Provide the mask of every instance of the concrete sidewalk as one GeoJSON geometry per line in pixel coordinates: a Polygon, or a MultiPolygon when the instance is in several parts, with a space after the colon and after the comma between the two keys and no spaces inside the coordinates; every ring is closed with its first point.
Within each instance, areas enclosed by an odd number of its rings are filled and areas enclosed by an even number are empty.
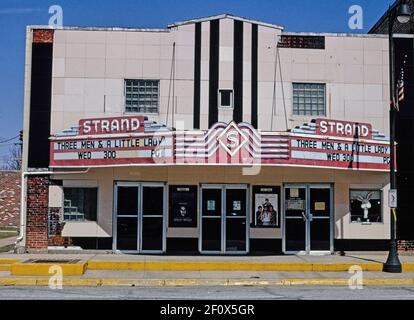
{"type": "MultiPolygon", "coordinates": [[[[347,271],[351,265],[359,265],[367,271],[381,271],[382,265],[387,259],[387,254],[362,254],[334,255],[320,255],[316,256],[302,255],[231,256],[215,256],[197,255],[189,256],[155,255],[115,254],[103,254],[101,253],[91,254],[8,254],[0,254],[0,264],[5,264],[18,261],[23,262],[29,260],[50,260],[51,263],[56,260],[59,265],[59,261],[77,260],[88,264],[88,269],[109,270],[194,270],[199,271],[206,270],[235,270],[253,270],[284,271],[347,271]]],[[[414,271],[414,255],[404,255],[399,258],[406,268],[406,271],[414,271]]]]}
{"type": "Polygon", "coordinates": [[[414,256],[400,256],[405,273],[399,274],[389,274],[381,272],[383,263],[388,256],[381,254],[372,255],[366,254],[360,254],[343,256],[338,255],[322,256],[166,256],[115,254],[99,254],[27,254],[23,255],[9,254],[0,254],[0,286],[48,286],[51,275],[50,267],[58,265],[62,268],[63,276],[63,285],[70,286],[138,286],[142,287],[201,286],[304,286],[308,285],[317,286],[348,286],[355,272],[347,272],[352,268],[361,272],[364,285],[414,286],[414,256]]]}
{"type": "MultiPolygon", "coordinates": [[[[379,254],[377,253],[349,253],[345,255],[250,255],[234,256],[228,255],[224,256],[204,255],[149,255],[127,254],[80,253],[75,254],[57,253],[35,254],[20,254],[4,253],[0,255],[0,260],[9,259],[19,260],[36,259],[46,259],[61,260],[80,259],[86,261],[91,261],[146,262],[152,261],[155,262],[169,262],[173,261],[190,262],[256,262],[279,263],[364,263],[384,263],[388,256],[384,253],[379,254]]],[[[414,263],[414,255],[399,255],[400,259],[402,263],[414,263]]]]}
{"type": "Polygon", "coordinates": [[[15,243],[17,238],[16,236],[13,236],[11,237],[0,239],[0,248],[2,248],[8,246],[9,246],[15,243]]]}
{"type": "MultiPolygon", "coordinates": [[[[237,272],[231,271],[203,271],[199,272],[195,271],[186,272],[182,271],[117,271],[87,270],[83,276],[62,276],[62,286],[100,287],[105,286],[158,287],[181,287],[204,286],[325,286],[345,286],[358,284],[352,281],[353,274],[346,272],[279,272],[257,271],[241,271],[237,272]]],[[[378,272],[362,272],[361,282],[357,283],[366,286],[414,286],[414,273],[405,273],[397,275],[378,272]]],[[[50,286],[51,276],[26,276],[12,277],[8,272],[0,272],[0,286],[50,286]]]]}

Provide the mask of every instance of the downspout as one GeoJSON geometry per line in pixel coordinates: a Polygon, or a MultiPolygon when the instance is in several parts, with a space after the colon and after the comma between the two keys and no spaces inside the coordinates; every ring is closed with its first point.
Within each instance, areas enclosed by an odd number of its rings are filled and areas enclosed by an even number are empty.
{"type": "Polygon", "coordinates": [[[26,190],[27,180],[27,176],[44,175],[55,175],[78,174],[85,174],[89,172],[90,168],[85,169],[87,170],[81,171],[66,171],[62,172],[50,171],[40,171],[22,172],[21,182],[22,181],[21,187],[21,191],[20,220],[20,236],[16,239],[15,246],[17,246],[25,237],[26,218],[27,198],[26,190]]]}

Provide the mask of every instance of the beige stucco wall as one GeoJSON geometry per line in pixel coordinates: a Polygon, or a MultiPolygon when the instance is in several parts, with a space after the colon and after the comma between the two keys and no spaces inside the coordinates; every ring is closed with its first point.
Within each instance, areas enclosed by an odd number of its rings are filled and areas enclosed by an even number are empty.
{"type": "MultiPolygon", "coordinates": [[[[280,49],[281,71],[283,82],[280,82],[280,69],[278,73],[279,85],[276,93],[277,105],[275,125],[281,130],[285,129],[281,83],[283,83],[287,103],[288,117],[290,128],[308,121],[310,117],[292,116],[292,82],[303,82],[326,83],[326,117],[333,119],[346,119],[359,122],[371,123],[373,127],[383,132],[389,132],[388,114],[389,110],[389,93],[388,42],[387,38],[380,38],[373,36],[360,37],[356,36],[338,36],[326,35],[325,40],[325,50],[315,50],[293,49],[284,48],[280,49]]],[[[273,91],[269,84],[261,84],[261,99],[270,99],[273,91]]],[[[270,70],[263,69],[262,76],[270,81],[274,77],[270,74],[270,70]]],[[[261,126],[268,127],[270,119],[269,117],[261,117],[261,126]]],[[[267,100],[259,104],[260,108],[271,102],[267,100]]],[[[270,116],[269,110],[265,108],[262,112],[270,116]]]]}
{"type": "MultiPolygon", "coordinates": [[[[387,173],[360,172],[340,170],[315,169],[280,167],[262,167],[259,175],[242,175],[242,167],[184,167],[152,167],[92,169],[87,174],[79,175],[54,176],[55,179],[64,179],[64,186],[98,186],[98,224],[108,235],[112,235],[113,199],[113,187],[115,181],[158,182],[165,182],[172,185],[186,184],[195,185],[212,183],[235,184],[282,186],[286,183],[328,183],[334,185],[335,239],[389,239],[389,212],[387,200],[388,178],[387,173]],[[373,223],[369,226],[350,222],[349,207],[349,188],[378,188],[383,190],[383,223],[373,223]]],[[[282,229],[252,229],[250,231],[250,238],[282,238],[282,229]]],[[[197,237],[198,229],[190,229],[168,228],[168,237],[197,237]]]]}
{"type": "MultiPolygon", "coordinates": [[[[80,118],[119,116],[125,114],[124,79],[149,79],[160,80],[160,104],[159,113],[146,115],[152,120],[178,128],[191,129],[193,125],[193,114],[194,42],[195,24],[189,24],[164,30],[129,31],[81,30],[56,30],[54,42],[52,111],[51,132],[55,133],[77,124],[80,118]],[[175,89],[176,103],[174,125],[172,119],[171,67],[174,41],[176,45],[176,64],[175,89]],[[170,114],[167,120],[167,109],[170,114]]],[[[259,25],[258,32],[258,86],[259,130],[286,131],[284,106],[286,105],[288,128],[307,122],[315,117],[294,116],[292,110],[292,82],[307,82],[326,83],[326,118],[368,122],[381,131],[388,132],[388,43],[386,38],[373,35],[325,35],[326,50],[279,48],[281,67],[278,66],[276,45],[282,33],[280,29],[259,25]],[[274,106],[272,127],[272,106],[274,106]]],[[[233,19],[220,19],[219,89],[233,89],[233,19]]],[[[209,79],[209,54],[210,22],[202,22],[201,56],[200,117],[202,129],[208,129],[209,79]]],[[[244,55],[243,60],[243,119],[250,122],[251,114],[251,23],[245,22],[243,40],[244,55]]],[[[231,121],[232,111],[219,109],[219,121],[231,121]]]]}

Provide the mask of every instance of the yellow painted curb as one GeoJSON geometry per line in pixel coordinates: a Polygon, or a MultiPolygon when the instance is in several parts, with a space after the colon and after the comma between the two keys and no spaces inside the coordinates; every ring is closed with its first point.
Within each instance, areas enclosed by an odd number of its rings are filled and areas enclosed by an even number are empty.
{"type": "Polygon", "coordinates": [[[161,287],[165,286],[165,280],[159,279],[102,279],[101,281],[101,285],[104,286],[120,286],[139,287],[161,287]]]}
{"type": "MultiPolygon", "coordinates": [[[[350,267],[356,265],[349,263],[334,263],[330,264],[316,263],[283,263],[261,262],[178,262],[174,261],[168,262],[128,262],[106,261],[100,261],[92,260],[88,262],[87,270],[124,270],[147,271],[299,271],[303,272],[310,271],[315,271],[319,272],[328,271],[348,271],[350,267]]],[[[358,265],[365,271],[382,271],[383,265],[380,263],[363,263],[358,265]]],[[[412,269],[414,272],[414,263],[412,269]]]]}
{"type": "MultiPolygon", "coordinates": [[[[349,284],[349,279],[284,279],[254,280],[232,279],[115,279],[74,278],[70,279],[64,279],[62,285],[67,286],[92,287],[109,286],[149,287],[175,287],[208,286],[259,286],[263,287],[270,286],[343,286],[347,287],[349,284]]],[[[0,286],[49,286],[49,278],[0,278],[0,286]]],[[[389,278],[375,279],[364,279],[363,286],[414,286],[414,279],[393,279],[389,278]]]]}
{"type": "Polygon", "coordinates": [[[11,264],[15,263],[20,262],[20,259],[0,259],[0,264],[11,264]]]}
{"type": "MultiPolygon", "coordinates": [[[[348,271],[351,267],[356,265],[360,267],[363,271],[382,271],[383,267],[383,264],[379,263],[363,263],[359,264],[345,263],[335,263],[329,264],[315,263],[313,264],[312,265],[312,271],[324,272],[343,271],[348,271]]],[[[298,270],[301,271],[303,270],[298,270]]]]}
{"type": "Polygon", "coordinates": [[[126,262],[104,261],[98,261],[90,260],[92,261],[88,261],[88,264],[87,269],[90,270],[145,270],[145,262],[126,262]]]}
{"type": "Polygon", "coordinates": [[[414,263],[403,263],[402,266],[403,272],[414,272],[414,263]]]}
{"type": "MultiPolygon", "coordinates": [[[[86,270],[111,270],[156,271],[266,271],[307,272],[311,271],[316,272],[347,272],[352,266],[357,265],[364,271],[369,271],[380,272],[383,268],[383,264],[379,263],[363,263],[359,264],[343,263],[285,263],[263,262],[199,262],[191,261],[187,262],[167,261],[133,262],[111,261],[102,261],[93,260],[86,262],[82,262],[75,264],[62,264],[56,263],[62,268],[64,276],[75,275],[83,275],[86,270]]],[[[23,263],[18,260],[9,260],[7,264],[2,264],[0,259],[0,271],[11,271],[11,275],[16,275],[49,276],[50,267],[54,265],[50,263],[46,264],[39,264],[23,263]]],[[[404,263],[403,268],[403,272],[414,272],[414,263],[404,263]]]]}
{"type": "Polygon", "coordinates": [[[10,271],[11,267],[11,265],[9,264],[0,264],[0,271],[10,271]]]}
{"type": "Polygon", "coordinates": [[[57,266],[61,267],[63,276],[72,276],[83,275],[85,272],[87,267],[87,263],[82,261],[74,264],[63,264],[55,263],[57,264],[49,263],[16,263],[12,264],[10,269],[11,275],[30,276],[49,276],[56,273],[56,270],[53,270],[52,267],[57,266]]]}

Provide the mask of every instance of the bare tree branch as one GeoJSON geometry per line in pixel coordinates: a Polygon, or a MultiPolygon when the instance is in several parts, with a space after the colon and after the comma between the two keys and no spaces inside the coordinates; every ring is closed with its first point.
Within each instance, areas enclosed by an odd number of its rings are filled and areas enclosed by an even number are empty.
{"type": "Polygon", "coordinates": [[[17,171],[21,169],[21,163],[22,157],[21,152],[21,148],[20,144],[16,144],[9,148],[9,154],[6,158],[3,165],[3,170],[15,170],[17,171]]]}

